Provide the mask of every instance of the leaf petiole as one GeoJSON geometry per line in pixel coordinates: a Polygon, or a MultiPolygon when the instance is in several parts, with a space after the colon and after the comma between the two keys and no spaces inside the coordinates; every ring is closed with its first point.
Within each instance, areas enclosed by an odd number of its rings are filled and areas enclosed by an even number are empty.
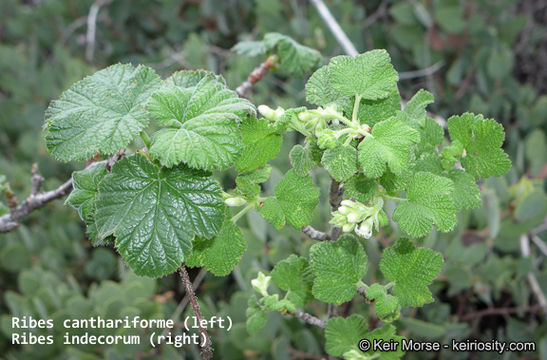
{"type": "Polygon", "coordinates": [[[231,218],[231,221],[235,223],[236,222],[251,209],[254,208],[255,204],[254,202],[251,202],[240,211],[231,218]]]}
{"type": "Polygon", "coordinates": [[[358,126],[359,125],[357,117],[358,113],[359,106],[361,101],[362,97],[361,95],[355,95],[355,99],[352,114],[352,123],[358,126]]]}
{"type": "Polygon", "coordinates": [[[144,130],[140,132],[140,136],[147,149],[150,149],[151,144],[151,140],[148,134],[144,131],[144,130]]]}

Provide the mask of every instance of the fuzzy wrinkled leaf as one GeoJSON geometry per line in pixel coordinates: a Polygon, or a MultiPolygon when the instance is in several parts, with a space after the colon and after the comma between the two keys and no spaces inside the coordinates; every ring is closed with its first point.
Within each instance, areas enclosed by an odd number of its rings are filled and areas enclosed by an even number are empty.
{"type": "Polygon", "coordinates": [[[300,177],[293,170],[289,170],[282,179],[276,186],[274,190],[274,194],[284,215],[286,216],[288,222],[293,226],[298,229],[308,224],[311,220],[313,211],[318,204],[320,191],[313,183],[311,176],[300,177]]]}
{"type": "Polygon", "coordinates": [[[428,287],[440,272],[444,264],[444,262],[441,254],[430,249],[422,248],[417,248],[407,239],[401,238],[391,247],[384,250],[382,254],[382,258],[380,262],[380,269],[386,278],[395,284],[393,288],[393,293],[397,298],[402,307],[411,306],[421,306],[434,300],[428,287]]]}
{"type": "Polygon", "coordinates": [[[387,167],[396,175],[400,175],[404,171],[408,164],[409,156],[412,149],[412,145],[418,143],[420,138],[419,132],[405,124],[402,120],[406,118],[400,111],[397,116],[378,123],[372,129],[372,136],[367,136],[359,145],[359,161],[363,169],[366,176],[372,178],[378,178],[386,171],[387,167]]]}
{"type": "Polygon", "coordinates": [[[368,333],[369,328],[367,323],[361,315],[354,314],[346,318],[340,317],[334,317],[328,320],[325,330],[325,337],[326,341],[325,348],[328,354],[335,356],[341,356],[347,352],[353,350],[359,351],[358,344],[361,339],[365,338],[368,333]]]}
{"type": "Polygon", "coordinates": [[[289,154],[289,158],[295,172],[299,176],[307,176],[310,170],[314,168],[315,166],[309,155],[308,149],[301,146],[302,145],[296,144],[291,150],[289,154]]]}
{"type": "Polygon", "coordinates": [[[149,122],[144,106],[150,97],[160,87],[160,78],[152,69],[145,66],[134,67],[128,64],[116,64],[102,70],[75,83],[56,100],[52,101],[45,113],[46,125],[46,140],[47,148],[54,157],[62,161],[77,160],[86,160],[98,153],[109,155],[128,145],[149,122]]]}
{"type": "Polygon", "coordinates": [[[191,255],[186,262],[187,265],[193,267],[202,266],[216,276],[227,276],[239,262],[245,251],[247,246],[240,228],[227,218],[219,232],[215,237],[210,239],[204,238],[195,238],[194,245],[191,255]]]}
{"type": "Polygon", "coordinates": [[[414,237],[420,237],[428,234],[434,225],[441,231],[446,232],[451,231],[457,223],[456,214],[458,210],[453,200],[454,183],[448,178],[425,172],[417,172],[412,177],[409,182],[406,194],[407,200],[399,203],[393,215],[393,218],[404,232],[414,237]]]}
{"type": "Polygon", "coordinates": [[[328,66],[329,77],[331,86],[342,94],[350,96],[359,95],[364,99],[371,100],[383,99],[389,96],[398,80],[398,75],[392,66],[390,57],[386,50],[380,49],[366,52],[355,57],[352,57],[343,55],[332,58],[328,66]]]}
{"type": "Polygon", "coordinates": [[[458,140],[464,147],[465,153],[461,161],[462,166],[477,179],[493,176],[500,176],[505,174],[511,168],[511,162],[508,156],[501,147],[505,137],[503,126],[492,119],[484,119],[482,115],[476,115],[469,113],[465,113],[460,116],[453,116],[448,120],[447,125],[450,136],[452,140],[458,140]]]}
{"type": "Polygon", "coordinates": [[[282,137],[273,129],[268,126],[268,121],[264,119],[259,119],[252,116],[243,121],[241,125],[241,133],[243,137],[243,143],[244,147],[236,161],[236,167],[238,171],[249,171],[265,165],[268,161],[274,159],[279,153],[282,143],[282,137]]]}
{"type": "Polygon", "coordinates": [[[207,173],[189,168],[183,165],[171,168],[163,168],[151,163],[144,155],[135,155],[115,163],[110,173],[101,181],[96,202],[96,221],[99,238],[104,238],[112,234],[116,237],[116,247],[121,255],[136,274],[156,277],[169,274],[176,270],[190,253],[194,236],[210,238],[218,233],[224,221],[224,205],[219,184],[208,177],[207,173]]]}
{"type": "Polygon", "coordinates": [[[298,307],[303,307],[310,301],[314,299],[311,292],[313,280],[311,271],[307,260],[306,259],[293,254],[286,259],[278,262],[271,273],[272,279],[275,284],[282,289],[288,291],[288,299],[298,307]]]}
{"type": "Polygon", "coordinates": [[[340,182],[346,181],[356,173],[358,169],[357,156],[357,150],[351,146],[338,146],[336,147],[325,151],[322,157],[321,163],[331,176],[331,177],[340,182]]]}
{"type": "Polygon", "coordinates": [[[353,298],[357,290],[357,285],[367,271],[367,256],[362,246],[354,236],[350,235],[345,235],[335,242],[323,242],[313,245],[310,250],[310,263],[315,277],[313,287],[313,295],[318,299],[322,301],[338,305],[353,298]]]}
{"type": "Polygon", "coordinates": [[[264,42],[266,49],[271,50],[277,49],[276,53],[279,57],[282,68],[295,76],[301,76],[318,64],[321,59],[320,53],[316,50],[300,44],[293,39],[285,35],[278,33],[267,33],[264,38],[264,42]]]}
{"type": "Polygon", "coordinates": [[[161,162],[165,166],[171,167],[182,162],[194,168],[207,170],[224,169],[232,165],[242,149],[243,145],[238,124],[247,112],[254,112],[254,107],[246,100],[239,98],[236,93],[228,89],[221,83],[206,75],[194,86],[184,87],[167,84],[153,95],[147,106],[148,111],[155,120],[165,127],[154,134],[150,150],[150,155],[161,162]]]}

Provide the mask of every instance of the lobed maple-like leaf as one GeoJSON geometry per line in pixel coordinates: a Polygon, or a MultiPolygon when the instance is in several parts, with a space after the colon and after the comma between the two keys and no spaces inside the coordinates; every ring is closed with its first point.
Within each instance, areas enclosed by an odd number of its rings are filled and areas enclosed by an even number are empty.
{"type": "Polygon", "coordinates": [[[421,306],[429,302],[434,301],[427,286],[438,276],[444,264],[444,262],[441,254],[430,249],[422,248],[417,248],[407,239],[401,238],[391,247],[384,250],[382,254],[382,258],[379,265],[382,272],[387,279],[395,284],[393,287],[393,293],[397,298],[399,303],[402,307],[411,306],[421,306]]]}
{"type": "Polygon", "coordinates": [[[313,286],[313,295],[318,299],[322,301],[338,305],[353,298],[356,294],[358,282],[362,279],[366,272],[367,256],[363,248],[358,241],[353,235],[343,235],[337,242],[323,242],[313,245],[310,250],[310,263],[315,278],[313,286]]]}
{"type": "Polygon", "coordinates": [[[56,158],[63,161],[76,160],[86,160],[98,153],[109,155],[128,145],[149,122],[144,106],[150,97],[160,87],[160,78],[152,69],[145,66],[134,67],[128,64],[116,64],[95,73],[74,84],[56,100],[52,101],[45,113],[46,142],[48,150],[56,158]]]}
{"type": "Polygon", "coordinates": [[[109,174],[100,182],[98,195],[96,201],[96,220],[99,240],[113,234],[116,238],[116,246],[120,254],[136,274],[157,277],[171,273],[176,270],[190,253],[194,236],[210,238],[219,232],[223,223],[225,209],[221,194],[221,188],[217,182],[209,178],[209,174],[182,165],[171,168],[160,167],[148,160],[145,156],[137,154],[116,163],[109,174]]]}
{"type": "Polygon", "coordinates": [[[221,83],[211,77],[205,76],[195,86],[185,87],[169,84],[165,85],[153,95],[147,106],[148,111],[155,120],[165,127],[154,134],[149,154],[160,161],[162,165],[169,167],[176,165],[182,162],[194,168],[207,170],[224,169],[232,165],[242,149],[243,144],[238,124],[247,112],[254,112],[254,107],[247,100],[239,98],[236,93],[228,89],[221,83]]]}
{"type": "Polygon", "coordinates": [[[406,194],[407,200],[399,203],[393,215],[393,219],[397,222],[401,230],[412,236],[417,237],[423,236],[429,233],[429,232],[435,224],[440,231],[447,232],[453,229],[457,222],[456,215],[458,209],[453,199],[454,184],[451,180],[445,177],[426,172],[417,172],[410,178],[406,194]]]}

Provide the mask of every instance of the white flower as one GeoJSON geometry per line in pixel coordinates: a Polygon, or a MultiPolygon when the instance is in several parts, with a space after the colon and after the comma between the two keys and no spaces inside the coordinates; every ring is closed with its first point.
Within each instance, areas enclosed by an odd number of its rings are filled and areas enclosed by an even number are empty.
{"type": "Polygon", "coordinates": [[[266,276],[261,272],[259,272],[257,278],[253,279],[251,282],[251,284],[255,290],[264,296],[268,296],[269,295],[267,289],[269,285],[271,278],[270,276],[266,276]]]}
{"type": "Polygon", "coordinates": [[[366,239],[369,239],[372,235],[374,223],[374,219],[371,217],[369,217],[359,225],[355,228],[355,233],[360,236],[366,239]]]}

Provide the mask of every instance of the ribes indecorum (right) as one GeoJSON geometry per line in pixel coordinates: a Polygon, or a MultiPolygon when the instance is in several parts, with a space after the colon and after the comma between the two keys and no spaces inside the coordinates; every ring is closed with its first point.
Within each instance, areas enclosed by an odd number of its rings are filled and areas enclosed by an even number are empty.
{"type": "MultiPolygon", "coordinates": [[[[342,203],[332,211],[331,224],[344,232],[340,238],[314,243],[306,257],[295,254],[279,262],[268,276],[262,273],[251,283],[258,293],[249,301],[248,328],[252,333],[265,326],[267,310],[295,314],[315,300],[337,305],[362,295],[375,304],[376,315],[387,324],[371,331],[361,314],[330,318],[326,324],[326,351],[332,355],[355,359],[368,359],[375,352],[362,353],[357,346],[359,339],[401,339],[389,323],[397,319],[402,308],[420,306],[434,300],[428,287],[443,268],[442,254],[416,245],[410,239],[424,237],[434,228],[445,233],[455,228],[458,212],[482,205],[477,180],[506,173],[512,164],[501,148],[505,136],[501,124],[470,112],[447,119],[447,139],[443,127],[426,115],[426,106],[434,100],[429,92],[421,90],[401,109],[396,73],[385,50],[372,50],[356,57],[338,56],[313,73],[306,84],[306,101],[318,107],[282,109],[260,105],[258,115],[253,104],[228,89],[222,77],[203,71],[179,71],[162,81],[150,67],[116,64],[78,82],[52,102],[46,113],[46,139],[49,152],[60,161],[85,160],[97,154],[108,157],[125,147],[126,156],[112,165],[101,161],[73,174],[74,189],[67,200],[87,225],[89,238],[94,245],[112,244],[136,274],[157,277],[172,273],[183,264],[202,267],[220,276],[229,274],[246,250],[245,238],[236,223],[247,211],[254,209],[276,229],[289,225],[298,229],[310,223],[321,194],[310,175],[322,167],[344,191],[342,203]],[[365,285],[368,259],[363,242],[391,223],[403,236],[383,251],[379,267],[385,281],[365,285]],[[284,132],[297,131],[306,139],[290,151],[291,168],[277,184],[272,194],[263,194],[261,185],[271,177],[268,162],[278,156],[284,132]],[[238,171],[234,189],[224,191],[211,173],[233,167],[238,171]],[[282,292],[269,293],[271,280],[282,292]],[[386,202],[396,203],[394,211],[386,212],[386,202]],[[243,208],[233,216],[229,207],[243,208]]],[[[320,60],[316,52],[275,33],[263,42],[261,52],[277,51],[276,60],[295,74],[305,73],[320,60]]],[[[238,50],[249,51],[245,44],[238,50]]]]}

